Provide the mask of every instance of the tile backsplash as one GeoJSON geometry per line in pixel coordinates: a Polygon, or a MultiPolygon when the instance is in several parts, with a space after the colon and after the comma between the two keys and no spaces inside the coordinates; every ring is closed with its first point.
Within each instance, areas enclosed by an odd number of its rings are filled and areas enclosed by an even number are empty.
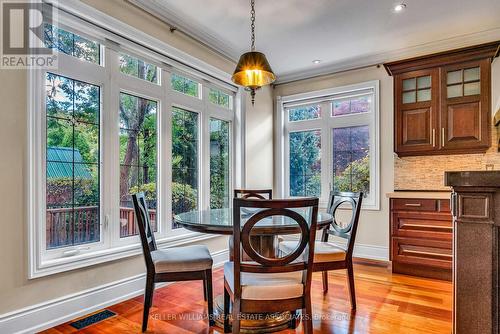
{"type": "Polygon", "coordinates": [[[395,156],[394,161],[394,190],[449,190],[449,187],[444,186],[444,171],[453,171],[482,170],[490,169],[493,170],[500,170],[500,153],[498,152],[499,144],[498,145],[499,138],[497,128],[492,127],[492,145],[486,153],[482,154],[442,155],[431,156],[399,157],[395,156]]]}

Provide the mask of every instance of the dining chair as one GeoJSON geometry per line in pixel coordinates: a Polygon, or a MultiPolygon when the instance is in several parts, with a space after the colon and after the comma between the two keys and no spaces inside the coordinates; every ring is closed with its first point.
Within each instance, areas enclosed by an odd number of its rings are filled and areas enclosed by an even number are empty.
{"type": "MultiPolygon", "coordinates": [[[[248,199],[252,198],[257,199],[272,199],[272,189],[234,189],[234,198],[243,198],[248,199]]],[[[229,243],[229,252],[230,256],[229,257],[230,261],[233,261],[232,252],[233,247],[234,243],[234,239],[233,236],[230,236],[228,241],[229,243]]],[[[244,254],[242,255],[247,259],[248,259],[244,254]]]]}
{"type": "Polygon", "coordinates": [[[204,299],[208,304],[208,317],[210,326],[214,325],[213,310],[212,271],[213,260],[207,247],[203,245],[197,245],[164,249],[157,249],[154,233],[151,228],[150,220],[144,193],[132,194],[135,212],[147,270],[142,327],[143,332],[147,330],[149,311],[153,301],[153,295],[155,283],[162,282],[166,282],[196,280],[203,280],[204,299]]]}
{"type": "MultiPolygon", "coordinates": [[[[352,258],[358,224],[363,196],[362,192],[357,193],[347,192],[330,192],[329,201],[327,207],[327,212],[333,216],[333,220],[329,227],[323,230],[321,242],[316,242],[315,247],[315,253],[313,267],[314,272],[322,271],[323,289],[325,294],[328,290],[328,270],[347,269],[349,289],[352,309],[356,309],[355,285],[354,281],[353,262],[352,258]],[[345,224],[338,221],[335,217],[337,210],[342,207],[343,208],[346,204],[351,207],[352,213],[350,222],[345,224]],[[346,240],[346,247],[342,246],[329,241],[329,235],[346,240]]],[[[281,252],[288,252],[296,248],[297,241],[282,241],[279,246],[281,252]]]]}
{"type": "Polygon", "coordinates": [[[240,333],[241,313],[291,312],[295,314],[298,309],[302,309],[302,316],[305,334],[312,333],[312,320],[311,297],[310,293],[312,274],[312,264],[317,223],[318,199],[314,198],[275,200],[249,199],[233,198],[233,230],[234,242],[233,257],[234,261],[225,263],[224,268],[224,333],[229,332],[229,308],[232,301],[232,333],[240,333]],[[288,254],[277,258],[266,257],[255,251],[250,242],[253,227],[260,221],[267,218],[280,219],[275,216],[286,217],[296,222],[301,232],[301,238],[297,248],[288,254]],[[241,256],[240,247],[250,257],[252,261],[244,261],[241,256]],[[242,215],[249,215],[248,210],[259,209],[242,222],[242,215]],[[301,214],[297,209],[302,210],[306,214],[301,214]]]}
{"type": "Polygon", "coordinates": [[[272,199],[272,189],[234,189],[234,197],[237,198],[242,198],[249,199],[247,198],[264,199],[272,199]]]}

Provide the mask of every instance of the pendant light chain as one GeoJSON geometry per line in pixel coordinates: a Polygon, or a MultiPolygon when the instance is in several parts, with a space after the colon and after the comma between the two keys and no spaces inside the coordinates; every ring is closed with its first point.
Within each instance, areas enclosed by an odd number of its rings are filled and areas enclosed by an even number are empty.
{"type": "Polygon", "coordinates": [[[255,51],[255,0],[251,0],[251,51],[255,51]]]}
{"type": "Polygon", "coordinates": [[[241,55],[235,70],[232,76],[232,81],[237,84],[244,87],[250,93],[252,105],[254,105],[255,101],[256,90],[264,86],[272,83],[276,80],[276,76],[272,70],[264,54],[260,52],[255,51],[256,47],[255,46],[255,0],[250,0],[251,9],[250,13],[251,25],[251,51],[246,52],[241,55]]]}

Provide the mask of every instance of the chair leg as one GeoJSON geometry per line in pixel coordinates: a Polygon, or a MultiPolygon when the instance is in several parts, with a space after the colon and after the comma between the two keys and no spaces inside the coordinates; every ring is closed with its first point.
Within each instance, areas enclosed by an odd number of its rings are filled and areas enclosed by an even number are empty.
{"type": "Polygon", "coordinates": [[[208,313],[209,325],[214,327],[215,323],[215,322],[213,310],[213,301],[212,280],[212,271],[213,270],[209,269],[205,271],[205,278],[204,283],[206,286],[205,292],[206,292],[208,308],[208,313]]]}
{"type": "Polygon", "coordinates": [[[297,325],[297,319],[298,313],[296,309],[295,311],[291,311],[290,314],[291,318],[289,322],[289,327],[292,329],[296,329],[297,325]]]}
{"type": "Polygon", "coordinates": [[[240,308],[241,304],[239,299],[235,298],[233,302],[232,317],[232,334],[240,334],[240,323],[241,319],[240,312],[240,308]]]}
{"type": "Polygon", "coordinates": [[[147,277],[145,290],[144,303],[143,315],[142,332],[145,332],[147,329],[149,314],[150,307],[152,306],[154,287],[154,278],[153,276],[148,274],[147,277]]]}
{"type": "Polygon", "coordinates": [[[302,320],[304,331],[305,334],[312,334],[313,332],[312,317],[312,312],[311,297],[309,296],[305,296],[305,307],[302,311],[302,320]]]}
{"type": "MultiPolygon", "coordinates": [[[[205,275],[205,279],[203,281],[203,287],[204,301],[207,301],[207,281],[206,283],[207,278],[205,275]]],[[[206,276],[206,273],[205,274],[206,276]]]]}
{"type": "Polygon", "coordinates": [[[327,271],[323,271],[322,274],[323,290],[324,293],[327,293],[328,291],[328,273],[327,271]]]}
{"type": "Polygon", "coordinates": [[[231,329],[229,323],[229,318],[230,300],[230,296],[228,292],[224,286],[224,315],[223,313],[224,319],[224,333],[230,333],[231,331],[231,329]]]}
{"type": "Polygon", "coordinates": [[[350,295],[351,301],[351,309],[354,310],[356,309],[356,305],[355,288],[354,277],[353,266],[352,262],[350,262],[347,267],[348,276],[349,286],[350,295]]]}

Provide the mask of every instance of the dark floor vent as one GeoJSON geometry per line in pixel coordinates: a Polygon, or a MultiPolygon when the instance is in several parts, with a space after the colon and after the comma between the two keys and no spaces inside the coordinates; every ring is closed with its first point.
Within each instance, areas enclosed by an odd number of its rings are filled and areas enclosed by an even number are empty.
{"type": "Polygon", "coordinates": [[[108,310],[103,310],[103,311],[93,314],[89,316],[73,322],[69,324],[75,328],[79,330],[86,327],[106,319],[116,315],[117,314],[113,312],[108,310]]]}

